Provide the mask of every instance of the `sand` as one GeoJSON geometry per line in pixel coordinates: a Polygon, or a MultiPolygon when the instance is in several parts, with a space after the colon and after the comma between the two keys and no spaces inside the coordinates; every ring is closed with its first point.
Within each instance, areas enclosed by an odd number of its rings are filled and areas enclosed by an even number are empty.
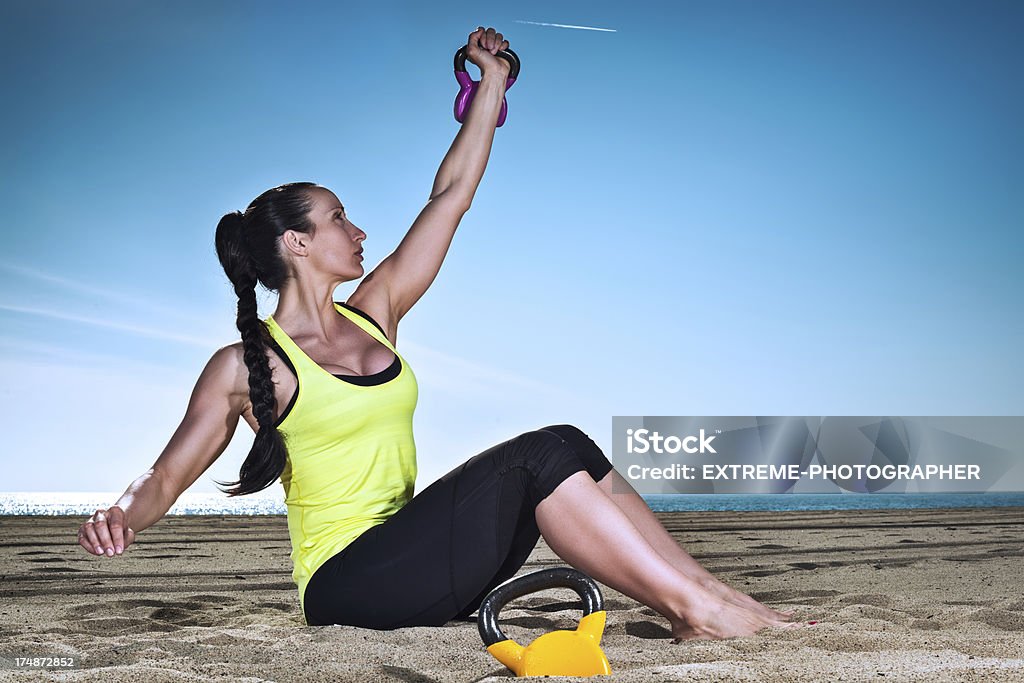
{"type": "MultiPolygon", "coordinates": [[[[1024,507],[966,510],[658,513],[659,518],[689,552],[724,580],[774,606],[789,609],[818,624],[790,631],[769,630],[744,638],[671,644],[667,621],[652,610],[602,584],[609,619],[602,646],[611,663],[614,681],[1024,681],[1024,507]]],[[[310,627],[304,625],[291,575],[285,517],[196,516],[167,517],[141,534],[123,557],[96,558],[75,545],[80,517],[0,517],[0,655],[74,657],[75,669],[0,669],[0,681],[407,681],[498,681],[515,677],[484,650],[474,622],[452,622],[441,628],[410,628],[387,632],[344,626],[310,627]]],[[[580,614],[571,591],[560,588],[520,599],[502,610],[502,629],[523,644],[554,628],[573,628],[580,614]]],[[[564,564],[542,541],[520,573],[564,564]]]]}

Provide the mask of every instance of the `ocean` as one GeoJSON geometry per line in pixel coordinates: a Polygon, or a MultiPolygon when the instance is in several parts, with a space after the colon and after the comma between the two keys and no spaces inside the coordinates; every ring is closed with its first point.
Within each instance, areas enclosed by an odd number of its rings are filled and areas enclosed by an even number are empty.
{"type": "MultiPolygon", "coordinates": [[[[1024,506],[1024,492],[985,492],[981,493],[815,494],[679,494],[642,496],[652,510],[661,512],[684,511],[758,511],[955,508],[1024,506]]],[[[108,508],[120,497],[121,492],[0,492],[0,516],[21,515],[89,516],[98,508],[108,508]]],[[[231,499],[221,493],[193,493],[185,492],[169,511],[169,515],[285,515],[286,511],[281,491],[276,495],[256,494],[231,499]]]]}

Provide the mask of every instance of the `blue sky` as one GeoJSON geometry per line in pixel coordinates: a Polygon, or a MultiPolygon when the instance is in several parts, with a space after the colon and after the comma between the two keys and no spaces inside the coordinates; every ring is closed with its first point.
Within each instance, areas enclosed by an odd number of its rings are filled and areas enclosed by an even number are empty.
{"type": "MultiPolygon", "coordinates": [[[[488,169],[436,282],[399,326],[398,346],[421,380],[416,425],[420,472],[417,490],[474,453],[523,431],[562,421],[579,425],[610,453],[612,415],[1024,415],[1023,308],[1024,95],[1019,77],[1024,6],[1016,2],[840,2],[526,3],[473,8],[465,4],[194,2],[6,3],[0,13],[0,64],[6,97],[0,113],[4,247],[0,260],[0,338],[7,491],[122,490],[155,460],[182,418],[194,381],[214,350],[235,340],[235,298],[212,248],[216,221],[274,184],[310,179],[332,189],[364,231],[367,272],[395,247],[424,204],[439,164],[455,136],[453,54],[477,25],[497,27],[522,59],[520,79],[508,93],[509,119],[496,134],[488,169]]],[[[191,490],[216,491],[211,479],[233,480],[253,438],[243,422],[231,446],[191,490]]],[[[273,312],[275,295],[261,292],[261,314],[273,312]]],[[[356,286],[347,282],[335,294],[343,301],[356,286]]]]}

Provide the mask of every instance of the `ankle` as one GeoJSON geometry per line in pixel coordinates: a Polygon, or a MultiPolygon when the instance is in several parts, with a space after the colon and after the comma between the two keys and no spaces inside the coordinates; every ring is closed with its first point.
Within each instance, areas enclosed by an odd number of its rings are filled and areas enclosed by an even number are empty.
{"type": "Polygon", "coordinates": [[[712,590],[700,585],[694,587],[694,589],[679,597],[679,599],[668,604],[669,611],[665,615],[674,625],[685,624],[692,626],[706,623],[711,616],[722,608],[725,600],[712,590]]]}

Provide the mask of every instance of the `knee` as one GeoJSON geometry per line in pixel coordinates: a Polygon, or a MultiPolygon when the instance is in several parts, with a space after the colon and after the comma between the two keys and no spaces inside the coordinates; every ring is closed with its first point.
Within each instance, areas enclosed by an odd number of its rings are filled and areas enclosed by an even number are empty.
{"type": "Polygon", "coordinates": [[[509,441],[502,453],[502,460],[503,470],[513,467],[527,465],[531,471],[536,471],[542,462],[574,455],[571,445],[556,433],[542,429],[536,429],[531,431],[524,432],[509,441]]]}
{"type": "Polygon", "coordinates": [[[553,433],[562,438],[581,460],[592,477],[596,482],[602,480],[612,468],[610,461],[599,446],[585,432],[573,425],[565,424],[546,426],[543,430],[553,433]]]}
{"type": "Polygon", "coordinates": [[[548,431],[556,434],[566,441],[571,441],[574,439],[582,438],[589,439],[588,435],[574,425],[566,424],[556,424],[541,428],[542,431],[548,431]]]}
{"type": "Polygon", "coordinates": [[[518,463],[552,457],[568,452],[572,452],[572,448],[559,434],[543,429],[539,429],[523,433],[512,442],[513,447],[508,452],[507,463],[518,463]]]}

